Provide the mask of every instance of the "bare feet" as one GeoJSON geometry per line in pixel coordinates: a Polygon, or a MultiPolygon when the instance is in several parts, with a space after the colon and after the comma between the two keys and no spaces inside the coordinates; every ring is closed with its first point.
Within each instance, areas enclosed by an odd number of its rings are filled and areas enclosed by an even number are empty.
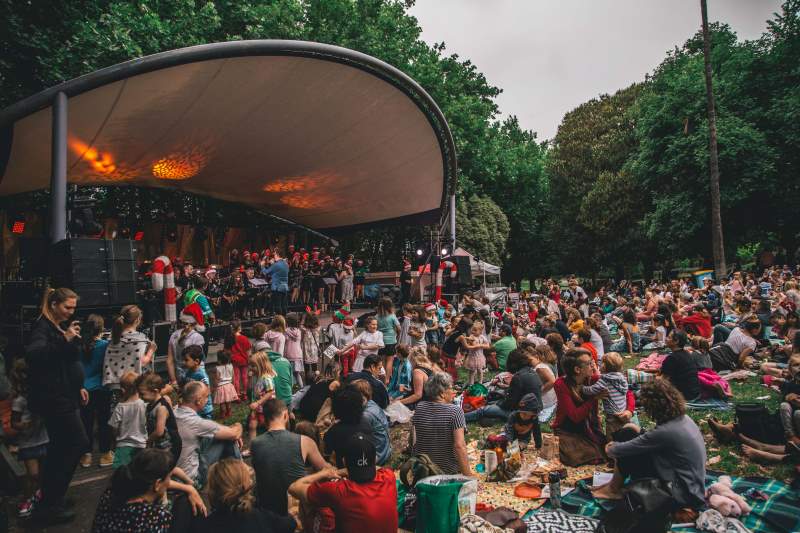
{"type": "Polygon", "coordinates": [[[776,454],[755,449],[747,445],[742,445],[742,450],[744,455],[754,462],[762,464],[774,464],[782,462],[787,456],[784,454],[776,454]]]}
{"type": "Polygon", "coordinates": [[[725,444],[733,441],[737,438],[732,424],[730,425],[723,424],[712,418],[707,421],[709,426],[709,427],[717,440],[721,443],[725,444]]]}
{"type": "Polygon", "coordinates": [[[619,500],[623,498],[623,495],[621,491],[614,488],[611,483],[607,483],[596,488],[592,487],[591,491],[594,497],[598,499],[619,500]]]}
{"type": "Polygon", "coordinates": [[[744,435],[740,435],[739,437],[742,442],[752,448],[760,451],[767,452],[772,454],[781,455],[785,453],[785,446],[779,445],[772,445],[759,442],[744,435]]]}

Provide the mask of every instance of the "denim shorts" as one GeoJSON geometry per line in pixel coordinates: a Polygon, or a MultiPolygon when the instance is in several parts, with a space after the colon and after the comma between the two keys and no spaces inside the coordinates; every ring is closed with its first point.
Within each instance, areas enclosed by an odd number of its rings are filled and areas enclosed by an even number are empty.
{"type": "Polygon", "coordinates": [[[34,446],[25,448],[19,448],[17,457],[19,461],[22,461],[36,459],[43,459],[46,455],[48,443],[38,445],[34,446]]]}

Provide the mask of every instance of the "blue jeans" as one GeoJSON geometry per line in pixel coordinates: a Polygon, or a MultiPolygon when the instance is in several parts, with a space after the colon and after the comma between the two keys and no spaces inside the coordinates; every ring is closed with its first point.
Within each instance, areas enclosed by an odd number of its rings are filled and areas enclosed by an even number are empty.
{"type": "Polygon", "coordinates": [[[204,486],[206,481],[208,471],[209,467],[222,459],[228,458],[241,459],[241,453],[236,441],[218,440],[208,437],[202,437],[198,451],[199,461],[199,467],[197,483],[200,487],[204,486]]]}
{"type": "Polygon", "coordinates": [[[465,420],[468,422],[473,422],[477,421],[481,418],[499,418],[507,421],[511,411],[507,411],[496,404],[490,404],[465,414],[465,420]]]}
{"type": "Polygon", "coordinates": [[[715,345],[725,342],[730,334],[732,329],[720,324],[714,326],[713,331],[713,340],[712,344],[715,345]]]}

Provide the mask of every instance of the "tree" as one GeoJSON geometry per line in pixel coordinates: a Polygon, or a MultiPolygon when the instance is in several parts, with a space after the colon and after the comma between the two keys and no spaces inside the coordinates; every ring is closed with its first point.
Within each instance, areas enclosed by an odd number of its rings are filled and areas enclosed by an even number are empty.
{"type": "Polygon", "coordinates": [[[713,87],[709,31],[708,26],[707,4],[706,0],[700,0],[701,6],[703,42],[704,74],[706,90],[709,139],[709,164],[711,212],[712,247],[717,279],[721,279],[727,273],[720,205],[719,174],[716,116],[713,87]]]}
{"type": "Polygon", "coordinates": [[[490,198],[473,195],[472,197],[462,200],[458,205],[456,218],[458,229],[457,238],[459,242],[465,249],[481,259],[496,265],[502,264],[506,254],[506,243],[510,232],[510,228],[508,220],[502,209],[490,198]]]}

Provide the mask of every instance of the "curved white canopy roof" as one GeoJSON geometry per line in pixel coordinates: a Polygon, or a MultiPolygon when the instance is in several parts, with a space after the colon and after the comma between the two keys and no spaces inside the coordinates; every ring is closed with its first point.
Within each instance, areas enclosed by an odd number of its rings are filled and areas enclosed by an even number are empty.
{"type": "Polygon", "coordinates": [[[290,41],[240,41],[204,45],[161,53],[110,67],[48,89],[0,112],[0,197],[50,187],[51,101],[60,90],[68,95],[68,179],[69,183],[173,188],[247,205],[315,229],[338,229],[397,219],[429,223],[438,221],[457,168],[453,143],[445,118],[425,91],[400,71],[374,58],[347,49],[315,43],[290,41]]]}

